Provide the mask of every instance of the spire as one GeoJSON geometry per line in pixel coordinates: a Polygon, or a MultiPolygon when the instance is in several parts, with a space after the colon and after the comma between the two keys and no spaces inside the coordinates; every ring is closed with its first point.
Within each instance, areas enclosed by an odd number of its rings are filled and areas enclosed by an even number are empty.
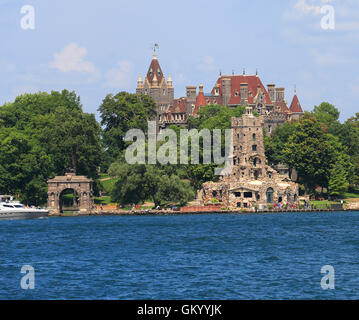
{"type": "Polygon", "coordinates": [[[143,86],[143,82],[140,74],[139,77],[137,81],[137,86],[138,88],[142,88],[143,86]]]}
{"type": "Polygon", "coordinates": [[[170,74],[167,81],[167,83],[168,87],[172,87],[173,85],[173,83],[170,74]]]}
{"type": "Polygon", "coordinates": [[[258,68],[256,68],[256,76],[258,76],[258,68]]]}
{"type": "Polygon", "coordinates": [[[296,90],[295,88],[295,93],[289,109],[293,113],[303,113],[303,111],[298,98],[296,94],[296,90]]]}
{"type": "Polygon", "coordinates": [[[194,114],[195,116],[201,107],[207,105],[206,100],[204,95],[203,84],[200,84],[199,87],[199,92],[196,101],[195,108],[193,112],[193,116],[194,114]]]}
{"type": "Polygon", "coordinates": [[[243,75],[245,75],[245,68],[243,68],[243,75]]]}
{"type": "Polygon", "coordinates": [[[158,60],[156,55],[156,51],[154,51],[153,58],[150,65],[146,76],[146,80],[147,80],[150,86],[155,85],[153,82],[155,77],[157,82],[156,86],[157,86],[162,83],[163,78],[163,74],[158,60]]]}

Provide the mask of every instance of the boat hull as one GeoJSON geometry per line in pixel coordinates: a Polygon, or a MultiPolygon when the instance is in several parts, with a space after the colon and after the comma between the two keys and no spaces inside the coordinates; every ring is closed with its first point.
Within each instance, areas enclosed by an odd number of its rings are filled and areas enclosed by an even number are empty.
{"type": "Polygon", "coordinates": [[[0,220],[7,219],[7,220],[16,219],[34,219],[46,217],[50,214],[48,210],[33,210],[29,209],[31,210],[0,210],[0,220]]]}

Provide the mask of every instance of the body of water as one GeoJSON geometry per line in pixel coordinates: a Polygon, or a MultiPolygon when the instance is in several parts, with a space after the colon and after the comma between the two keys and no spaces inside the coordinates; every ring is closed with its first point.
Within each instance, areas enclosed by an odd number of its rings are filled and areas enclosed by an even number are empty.
{"type": "Polygon", "coordinates": [[[359,213],[352,212],[296,213],[225,215],[127,216],[48,218],[36,220],[0,221],[0,299],[359,299],[359,213]],[[335,290],[323,290],[321,286],[321,268],[325,265],[332,265],[335,271],[335,290]],[[20,284],[23,275],[20,271],[23,265],[31,265],[35,270],[35,290],[22,290],[20,284]]]}

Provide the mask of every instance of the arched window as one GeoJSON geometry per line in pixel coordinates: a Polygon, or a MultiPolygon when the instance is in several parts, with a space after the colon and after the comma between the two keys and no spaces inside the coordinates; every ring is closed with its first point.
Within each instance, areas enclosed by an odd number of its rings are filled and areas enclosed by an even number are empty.
{"type": "Polygon", "coordinates": [[[256,139],[256,134],[254,132],[252,135],[252,140],[255,141],[256,139]]]}
{"type": "Polygon", "coordinates": [[[266,192],[267,203],[271,204],[272,202],[273,204],[273,198],[274,190],[272,188],[268,188],[266,192]]]}

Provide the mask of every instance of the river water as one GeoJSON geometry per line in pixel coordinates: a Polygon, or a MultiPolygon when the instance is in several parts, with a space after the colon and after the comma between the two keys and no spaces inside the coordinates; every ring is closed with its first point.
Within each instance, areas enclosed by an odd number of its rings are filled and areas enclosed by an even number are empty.
{"type": "Polygon", "coordinates": [[[0,299],[359,299],[359,212],[325,212],[320,213],[291,213],[230,215],[226,214],[159,216],[62,217],[33,220],[0,221],[0,299]],[[27,276],[19,271],[24,264],[34,267],[34,289],[23,290],[20,285],[22,277],[27,276]],[[334,269],[334,289],[323,290],[321,284],[321,267],[331,265],[334,269]]]}

